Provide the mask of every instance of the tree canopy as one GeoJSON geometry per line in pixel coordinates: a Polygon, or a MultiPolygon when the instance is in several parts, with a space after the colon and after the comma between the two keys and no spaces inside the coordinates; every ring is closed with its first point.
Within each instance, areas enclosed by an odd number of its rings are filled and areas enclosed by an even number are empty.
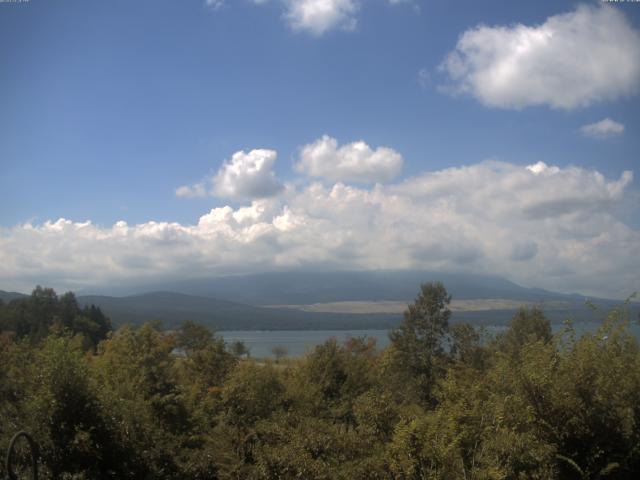
{"type": "Polygon", "coordinates": [[[110,319],[96,306],[90,304],[81,309],[73,292],[67,292],[59,297],[53,289],[37,286],[30,296],[12,300],[7,304],[0,303],[0,333],[10,334],[19,339],[25,338],[35,344],[45,338],[54,330],[59,332],[65,330],[82,337],[85,349],[91,347],[95,347],[100,341],[105,339],[112,328],[110,319]]]}
{"type": "Polygon", "coordinates": [[[356,479],[474,480],[505,479],[636,479],[640,470],[640,349],[624,309],[612,310],[598,330],[579,336],[570,324],[554,335],[541,308],[524,308],[515,314],[508,329],[494,338],[466,324],[450,324],[449,296],[441,283],[424,284],[400,326],[391,333],[392,345],[380,351],[371,339],[328,340],[300,358],[254,359],[238,352],[212,331],[188,321],[175,331],[164,331],[156,324],[128,327],[100,336],[96,347],[87,347],[88,331],[81,318],[90,319],[90,309],[80,309],[71,294],[58,296],[50,289],[37,289],[29,299],[0,306],[3,329],[0,340],[0,452],[4,454],[13,432],[29,430],[39,443],[42,479],[356,479]]]}

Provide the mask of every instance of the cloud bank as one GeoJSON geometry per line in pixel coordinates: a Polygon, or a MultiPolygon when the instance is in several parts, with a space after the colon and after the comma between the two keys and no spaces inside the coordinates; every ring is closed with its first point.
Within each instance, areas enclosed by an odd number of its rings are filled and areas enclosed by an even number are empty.
{"type": "Polygon", "coordinates": [[[639,287],[640,255],[640,232],[615,218],[614,210],[628,190],[634,175],[626,171],[618,179],[608,179],[598,172],[575,167],[561,168],[539,163],[528,168],[508,163],[489,161],[464,167],[428,172],[394,184],[361,188],[338,182],[329,186],[319,183],[288,189],[277,197],[254,200],[237,209],[229,206],[214,208],[190,225],[151,221],[133,226],[121,221],[109,227],[63,219],[36,225],[30,223],[0,230],[0,276],[3,288],[28,289],[38,282],[66,288],[116,282],[137,283],[152,280],[296,268],[364,269],[407,268],[500,274],[526,285],[541,285],[551,289],[623,297],[639,287]]]}
{"type": "Polygon", "coordinates": [[[613,100],[637,93],[640,85],[640,32],[634,29],[619,9],[607,5],[597,6],[581,5],[573,12],[549,17],[543,24],[536,26],[517,25],[492,27],[480,25],[461,34],[455,49],[445,58],[440,68],[449,76],[450,84],[444,89],[454,94],[469,94],[486,106],[517,109],[537,105],[547,105],[553,108],[570,109],[587,106],[605,100],[613,100]]]}

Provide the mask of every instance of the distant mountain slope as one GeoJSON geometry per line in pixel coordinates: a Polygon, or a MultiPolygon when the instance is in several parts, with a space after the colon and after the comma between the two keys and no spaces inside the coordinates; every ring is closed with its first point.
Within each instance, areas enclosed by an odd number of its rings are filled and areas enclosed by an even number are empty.
{"type": "Polygon", "coordinates": [[[7,303],[12,300],[20,298],[26,297],[26,295],[21,293],[15,292],[9,292],[2,290],[0,290],[0,298],[3,302],[7,303]]]}
{"type": "MultiPolygon", "coordinates": [[[[197,321],[218,330],[267,330],[362,329],[387,328],[397,325],[402,317],[399,308],[391,312],[378,306],[369,313],[364,313],[353,306],[349,309],[340,311],[335,305],[326,305],[336,302],[366,303],[379,302],[409,303],[418,295],[420,284],[429,281],[442,281],[457,303],[453,305],[453,321],[467,321],[477,324],[503,324],[509,320],[519,304],[541,304],[552,321],[558,322],[570,317],[576,320],[593,320],[620,302],[611,300],[594,299],[602,308],[601,312],[592,312],[580,295],[570,295],[523,287],[499,277],[484,275],[449,274],[420,271],[375,271],[371,272],[285,272],[181,281],[135,287],[95,290],[93,295],[78,293],[78,300],[83,305],[96,304],[112,319],[115,326],[127,323],[139,324],[148,320],[159,320],[168,328],[173,328],[186,320],[197,321]]],[[[0,298],[16,298],[22,294],[0,292],[0,298]]],[[[640,304],[634,304],[632,310],[635,319],[640,304]]]]}
{"type": "Polygon", "coordinates": [[[169,292],[152,292],[144,294],[125,297],[95,296],[79,296],[78,300],[82,306],[92,304],[99,306],[111,319],[115,326],[127,323],[138,324],[151,320],[160,320],[166,328],[174,328],[187,320],[199,322],[217,330],[324,329],[350,329],[389,328],[399,322],[400,316],[391,314],[368,315],[312,313],[295,310],[264,308],[216,299],[169,292]]]}
{"type": "MultiPolygon", "coordinates": [[[[98,306],[109,316],[116,327],[126,323],[137,324],[153,320],[160,320],[167,329],[175,328],[187,320],[196,321],[217,330],[331,330],[386,329],[394,327],[401,321],[402,315],[398,313],[343,313],[306,311],[295,308],[265,308],[232,302],[171,292],[154,292],[145,294],[123,297],[95,296],[78,296],[81,305],[93,304],[98,306]]],[[[507,323],[518,308],[516,301],[512,307],[489,310],[477,310],[453,311],[452,322],[469,322],[476,325],[497,325],[507,323]]],[[[550,303],[545,307],[545,312],[552,322],[558,323],[568,318],[572,318],[577,321],[591,321],[602,317],[609,306],[598,312],[594,312],[581,302],[565,302],[561,307],[550,303]]],[[[633,315],[637,316],[637,305],[633,315]]]]}
{"type": "Polygon", "coordinates": [[[408,270],[396,271],[381,270],[362,272],[349,271],[343,272],[285,272],[200,279],[141,286],[127,289],[104,289],[104,294],[127,295],[154,290],[162,290],[213,298],[218,298],[253,305],[293,305],[347,301],[387,301],[413,299],[417,296],[420,284],[429,281],[442,281],[454,299],[502,299],[528,301],[560,300],[583,301],[583,296],[561,294],[539,289],[526,288],[499,277],[487,275],[475,275],[408,270]]]}

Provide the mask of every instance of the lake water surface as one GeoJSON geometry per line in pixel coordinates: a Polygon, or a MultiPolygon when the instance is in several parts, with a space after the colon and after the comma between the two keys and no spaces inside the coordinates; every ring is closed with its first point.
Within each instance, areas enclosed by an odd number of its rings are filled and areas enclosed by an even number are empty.
{"type": "MultiPolygon", "coordinates": [[[[225,331],[217,332],[224,338],[226,342],[241,341],[249,348],[252,357],[273,357],[272,349],[277,346],[286,348],[288,356],[294,357],[301,356],[331,338],[335,338],[340,342],[355,337],[375,338],[378,348],[382,349],[389,345],[388,330],[286,330],[284,331],[225,331]]],[[[580,322],[573,325],[578,336],[590,331],[595,331],[601,324],[597,322],[580,322]]],[[[485,327],[488,335],[493,335],[505,329],[504,326],[485,327]]],[[[635,323],[629,326],[636,338],[640,339],[640,326],[635,323]]],[[[552,324],[554,333],[563,328],[563,324],[552,324]]]]}
{"type": "Polygon", "coordinates": [[[341,342],[354,337],[360,337],[375,338],[378,348],[385,348],[389,343],[388,330],[294,330],[284,330],[282,331],[225,331],[217,332],[229,343],[235,341],[242,341],[249,349],[252,357],[273,357],[272,349],[277,346],[284,347],[291,357],[301,356],[332,337],[341,342]]]}

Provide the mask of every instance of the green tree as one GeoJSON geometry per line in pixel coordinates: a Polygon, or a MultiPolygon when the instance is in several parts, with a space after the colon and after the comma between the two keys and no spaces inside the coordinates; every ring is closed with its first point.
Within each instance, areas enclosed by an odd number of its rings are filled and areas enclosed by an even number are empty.
{"type": "Polygon", "coordinates": [[[272,414],[283,406],[285,389],[276,370],[269,364],[257,364],[250,362],[241,362],[233,371],[223,386],[221,400],[221,410],[218,424],[213,432],[215,439],[214,447],[219,467],[219,476],[226,479],[249,478],[255,463],[254,451],[257,439],[256,432],[256,424],[270,418],[272,414]]]}
{"type": "Polygon", "coordinates": [[[229,346],[229,350],[236,358],[240,359],[245,357],[249,357],[250,351],[243,341],[238,340],[233,342],[229,346]]]}
{"type": "Polygon", "coordinates": [[[530,308],[521,307],[511,320],[509,327],[498,339],[498,345],[499,349],[511,355],[517,355],[525,344],[537,341],[541,341],[545,343],[549,342],[552,337],[551,325],[541,308],[535,306],[530,308]]]}
{"type": "Polygon", "coordinates": [[[288,351],[286,347],[282,346],[274,346],[271,350],[271,351],[275,358],[276,362],[277,363],[278,363],[284,358],[288,355],[288,351]]]}
{"type": "Polygon", "coordinates": [[[109,339],[101,344],[99,355],[91,364],[99,386],[99,398],[102,406],[117,426],[118,441],[129,451],[133,452],[133,457],[128,468],[134,478],[177,478],[180,471],[179,462],[183,455],[191,425],[191,418],[187,409],[183,392],[179,385],[176,358],[173,352],[175,345],[173,336],[157,330],[152,324],[146,324],[139,328],[122,327],[109,339]]]}
{"type": "Polygon", "coordinates": [[[188,322],[177,334],[177,345],[184,349],[185,356],[177,365],[181,374],[183,389],[187,394],[192,405],[192,409],[199,417],[199,422],[210,422],[224,382],[238,361],[234,355],[229,352],[223,339],[213,334],[205,327],[188,322]]]}
{"type": "Polygon", "coordinates": [[[105,339],[111,330],[111,322],[102,312],[99,308],[92,305],[81,309],[73,292],[68,292],[59,297],[53,289],[37,286],[29,297],[13,300],[5,307],[0,308],[0,330],[12,331],[17,339],[27,338],[33,343],[39,342],[48,336],[52,330],[58,333],[66,330],[83,336],[85,349],[93,349],[100,341],[105,339]]]}
{"type": "Polygon", "coordinates": [[[89,305],[84,307],[81,313],[81,318],[85,319],[89,326],[86,332],[93,346],[97,346],[99,342],[107,338],[112,330],[112,324],[110,318],[105,315],[100,308],[94,305],[89,305]]]}
{"type": "Polygon", "coordinates": [[[177,348],[181,348],[188,354],[195,351],[203,349],[210,345],[215,336],[207,327],[192,321],[185,321],[176,333],[175,344],[177,348]]]}
{"type": "Polygon", "coordinates": [[[404,320],[398,328],[391,331],[389,335],[392,343],[395,366],[401,371],[408,375],[416,387],[416,392],[421,402],[425,404],[432,404],[434,399],[433,392],[436,379],[441,373],[444,354],[443,346],[448,330],[451,313],[448,307],[452,299],[441,282],[423,284],[419,295],[404,313],[404,320]]]}
{"type": "Polygon", "coordinates": [[[292,393],[298,407],[310,415],[326,418],[331,418],[335,421],[343,423],[346,427],[351,428],[355,426],[355,415],[353,411],[353,405],[356,399],[372,385],[373,368],[372,350],[364,348],[361,340],[355,340],[347,342],[347,346],[341,346],[334,337],[319,345],[303,359],[293,375],[291,387],[292,393]]]}
{"type": "Polygon", "coordinates": [[[465,323],[459,323],[454,325],[450,329],[451,344],[450,351],[450,356],[453,360],[480,370],[484,369],[489,361],[490,353],[482,344],[481,339],[481,335],[472,325],[465,323]]]}
{"type": "Polygon", "coordinates": [[[32,363],[26,370],[30,377],[21,409],[23,428],[33,433],[39,444],[39,451],[53,479],[63,478],[67,475],[83,475],[87,478],[101,479],[122,477],[127,474],[123,469],[125,454],[116,443],[114,432],[101,407],[83,355],[80,338],[64,335],[59,337],[51,336],[46,339],[41,348],[36,351],[32,363]]]}

